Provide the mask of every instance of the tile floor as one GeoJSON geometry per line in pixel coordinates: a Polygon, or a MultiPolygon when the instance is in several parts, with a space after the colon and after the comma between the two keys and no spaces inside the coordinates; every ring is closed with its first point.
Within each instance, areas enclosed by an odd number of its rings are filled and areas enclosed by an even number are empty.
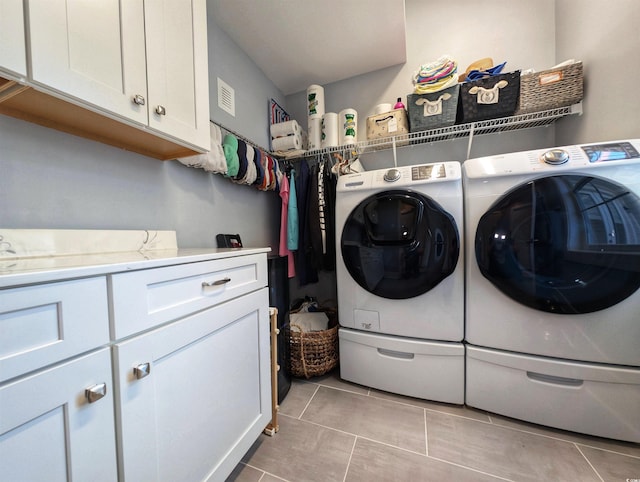
{"type": "Polygon", "coordinates": [[[241,482],[364,481],[368,482],[411,481],[481,481],[498,480],[521,481],[640,481],[640,445],[596,438],[525,423],[471,408],[431,402],[399,396],[342,381],[337,370],[327,375],[306,381],[295,379],[287,396],[280,407],[279,419],[280,431],[271,437],[262,434],[227,480],[241,482]]]}

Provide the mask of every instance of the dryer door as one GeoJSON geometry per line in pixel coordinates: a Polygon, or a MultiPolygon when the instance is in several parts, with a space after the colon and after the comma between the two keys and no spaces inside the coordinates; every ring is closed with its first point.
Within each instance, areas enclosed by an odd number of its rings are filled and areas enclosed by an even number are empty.
{"type": "Polygon", "coordinates": [[[378,296],[391,299],[405,299],[415,297],[428,291],[453,272],[458,260],[460,244],[458,231],[453,217],[436,202],[425,195],[410,191],[384,191],[371,196],[363,201],[351,212],[344,225],[341,240],[342,257],[349,273],[361,287],[378,296]]]}
{"type": "Polygon", "coordinates": [[[580,175],[559,175],[537,179],[517,187],[500,198],[480,219],[475,238],[476,261],[483,275],[504,294],[525,305],[538,310],[562,314],[579,314],[593,312],[613,306],[628,297],[640,287],[640,198],[623,186],[604,179],[580,175]]]}

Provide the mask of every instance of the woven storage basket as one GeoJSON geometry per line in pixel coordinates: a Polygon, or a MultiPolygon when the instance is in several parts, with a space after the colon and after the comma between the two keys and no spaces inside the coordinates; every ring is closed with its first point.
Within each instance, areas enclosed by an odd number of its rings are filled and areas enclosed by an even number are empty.
{"type": "Polygon", "coordinates": [[[338,364],[339,359],[338,338],[338,328],[337,313],[332,310],[324,310],[329,318],[329,329],[320,331],[304,332],[295,324],[291,324],[286,331],[286,337],[288,342],[290,355],[289,359],[290,363],[289,371],[293,376],[308,378],[323,375],[335,368],[338,364]]]}
{"type": "Polygon", "coordinates": [[[503,117],[513,115],[516,109],[519,97],[520,87],[520,71],[513,72],[484,78],[478,80],[460,84],[459,123],[466,123],[503,117]]]}
{"type": "Polygon", "coordinates": [[[455,85],[446,89],[434,93],[422,94],[409,94],[407,97],[407,107],[409,116],[410,132],[416,132],[454,125],[456,120],[458,99],[459,95],[459,85],[455,85]]]}
{"type": "Polygon", "coordinates": [[[576,104],[583,99],[583,66],[582,61],[559,68],[547,70],[535,73],[522,75],[521,80],[519,106],[515,114],[521,114],[547,110],[576,104]]]}

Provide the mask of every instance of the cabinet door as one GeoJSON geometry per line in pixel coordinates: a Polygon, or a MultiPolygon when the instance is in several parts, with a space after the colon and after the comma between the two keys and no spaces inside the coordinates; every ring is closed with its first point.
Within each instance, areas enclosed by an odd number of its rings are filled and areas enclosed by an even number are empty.
{"type": "Polygon", "coordinates": [[[0,386],[0,478],[1,482],[64,481],[117,481],[113,395],[111,391],[111,368],[109,348],[104,349],[0,386]],[[106,395],[91,403],[86,399],[85,388],[106,383],[106,395]]]}
{"type": "Polygon", "coordinates": [[[24,28],[23,0],[0,0],[0,69],[21,76],[26,76],[26,42],[24,28]]]}
{"type": "Polygon", "coordinates": [[[146,72],[144,38],[144,15],[143,0],[91,0],[29,0],[28,6],[32,76],[34,82],[70,96],[103,112],[111,112],[143,124],[148,124],[147,107],[133,102],[134,96],[139,95],[146,98],[146,72]]]}
{"type": "Polygon", "coordinates": [[[270,420],[270,407],[268,290],[263,289],[198,313],[114,346],[114,364],[119,394],[116,412],[120,429],[118,440],[122,465],[120,476],[121,480],[169,482],[181,481],[224,480],[257,438],[270,420]]]}
{"type": "Polygon", "coordinates": [[[207,39],[206,0],[154,0],[145,2],[145,20],[149,108],[149,124],[152,128],[210,151],[209,107],[207,39]]]}

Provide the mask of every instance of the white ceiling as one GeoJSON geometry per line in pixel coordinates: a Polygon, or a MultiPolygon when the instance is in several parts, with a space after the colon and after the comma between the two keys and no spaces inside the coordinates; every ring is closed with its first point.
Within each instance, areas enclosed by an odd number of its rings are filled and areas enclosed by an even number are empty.
{"type": "Polygon", "coordinates": [[[208,4],[214,7],[210,12],[217,23],[234,41],[262,70],[269,79],[286,95],[305,90],[311,84],[326,84],[406,62],[405,17],[404,0],[213,0],[208,4]]]}

